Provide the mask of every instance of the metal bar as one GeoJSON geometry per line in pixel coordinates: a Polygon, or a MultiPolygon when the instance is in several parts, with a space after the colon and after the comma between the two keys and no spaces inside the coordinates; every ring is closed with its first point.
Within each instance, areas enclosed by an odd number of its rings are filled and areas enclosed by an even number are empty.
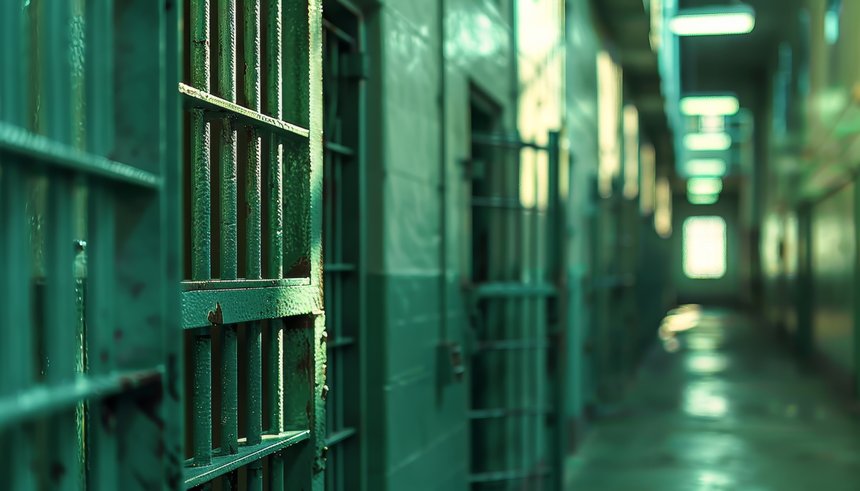
{"type": "Polygon", "coordinates": [[[325,445],[329,447],[336,445],[356,435],[357,432],[355,428],[346,427],[328,436],[325,441],[325,445]]]}
{"type": "Polygon", "coordinates": [[[73,408],[79,402],[84,399],[93,400],[104,399],[120,393],[156,384],[162,377],[162,370],[148,370],[120,371],[102,375],[84,377],[58,385],[38,385],[3,397],[0,401],[0,428],[1,428],[73,408]]]}
{"type": "Polygon", "coordinates": [[[353,157],[355,154],[355,150],[348,146],[338,143],[331,141],[325,141],[325,150],[329,151],[336,154],[346,157],[353,157]]]}
{"type": "Polygon", "coordinates": [[[537,144],[533,142],[520,140],[516,135],[499,135],[489,134],[471,133],[471,141],[473,145],[487,146],[514,149],[530,148],[536,150],[542,151],[549,150],[547,146],[537,144]]]}
{"type": "MultiPolygon", "coordinates": [[[[232,119],[228,114],[221,118],[221,134],[219,139],[220,175],[220,278],[230,280],[237,278],[237,211],[238,205],[237,180],[237,148],[236,133],[232,119]]],[[[236,96],[236,5],[235,0],[217,0],[219,26],[218,31],[218,93],[224,99],[235,104],[236,96]]]]}
{"type": "MultiPolygon", "coordinates": [[[[191,172],[192,214],[191,218],[192,280],[209,279],[211,275],[210,254],[211,254],[210,223],[211,198],[210,191],[210,124],[206,121],[203,109],[192,109],[190,113],[191,125],[191,172]]],[[[190,14],[191,26],[191,82],[194,87],[204,92],[209,92],[210,80],[210,55],[209,51],[210,35],[209,28],[210,4],[209,0],[191,0],[190,14]]]]}
{"type": "Polygon", "coordinates": [[[268,412],[270,424],[269,433],[281,433],[284,429],[284,382],[283,377],[284,349],[284,342],[283,335],[284,327],[282,319],[270,319],[269,324],[270,334],[268,348],[268,365],[267,369],[270,379],[270,392],[268,412]]]}
{"type": "Polygon", "coordinates": [[[310,281],[306,278],[283,278],[281,279],[264,279],[248,280],[244,279],[232,280],[217,280],[185,281],[181,282],[182,291],[209,290],[257,289],[261,288],[306,286],[310,281]]]}
{"type": "Polygon", "coordinates": [[[184,478],[184,488],[188,489],[202,484],[233,471],[243,466],[260,460],[267,456],[275,454],[290,446],[306,441],[310,435],[309,429],[308,430],[290,431],[275,435],[266,435],[261,443],[253,445],[240,445],[239,450],[236,455],[214,457],[211,464],[206,466],[186,467],[184,478]]]}
{"type": "Polygon", "coordinates": [[[252,321],[263,318],[275,318],[307,314],[322,310],[322,304],[317,286],[306,285],[304,286],[294,286],[248,289],[187,291],[182,293],[182,325],[185,329],[210,326],[209,315],[217,309],[216,304],[220,305],[224,324],[231,324],[252,321]]]}
{"type": "Polygon", "coordinates": [[[509,282],[495,282],[481,283],[474,285],[472,291],[475,297],[480,299],[510,297],[549,297],[557,295],[558,291],[555,285],[544,283],[525,284],[521,282],[511,281],[509,282]]]}
{"type": "MultiPolygon", "coordinates": [[[[23,164],[32,162],[48,166],[77,171],[109,180],[148,189],[157,189],[162,185],[161,178],[146,171],[96,155],[78,150],[70,146],[30,132],[15,125],[0,121],[0,153],[11,154],[20,158],[19,162],[23,164]]],[[[16,162],[7,160],[6,163],[13,164],[16,162]]]]}
{"type": "Polygon", "coordinates": [[[327,349],[336,349],[355,345],[356,340],[352,337],[342,336],[344,337],[334,337],[334,339],[330,339],[326,344],[327,349]]]}
{"type": "Polygon", "coordinates": [[[212,457],[212,433],[211,429],[212,419],[211,394],[211,336],[207,329],[200,333],[195,333],[193,344],[194,355],[192,406],[193,444],[194,466],[200,466],[210,465],[212,457]]]}
{"type": "MultiPolygon", "coordinates": [[[[267,237],[268,241],[268,277],[279,278],[283,276],[284,227],[283,204],[283,145],[276,134],[271,134],[268,140],[268,192],[269,214],[267,237]]],[[[282,74],[283,31],[282,33],[283,11],[282,0],[269,0],[267,40],[268,53],[267,102],[267,113],[280,121],[283,113],[282,74]]]]}
{"type": "Polygon", "coordinates": [[[283,453],[274,453],[269,460],[269,473],[268,477],[269,487],[270,490],[285,490],[285,461],[283,453]]]}
{"type": "Polygon", "coordinates": [[[179,91],[184,97],[186,106],[198,110],[205,110],[210,113],[227,113],[245,125],[283,137],[305,139],[309,137],[309,130],[299,125],[282,120],[280,115],[276,117],[259,112],[245,107],[181,82],[178,86],[179,91]]]}
{"type": "MultiPolygon", "coordinates": [[[[72,193],[72,176],[64,172],[49,171],[47,175],[49,182],[45,241],[46,281],[43,307],[45,344],[43,357],[46,383],[51,387],[59,387],[75,378],[77,353],[76,329],[71,328],[75,314],[74,248],[72,193]]],[[[71,2],[40,3],[40,17],[39,42],[41,49],[40,122],[47,137],[69,146],[73,143],[72,99],[71,2]]],[[[65,472],[52,475],[52,485],[61,490],[80,489],[80,466],[78,437],[75,411],[67,410],[54,414],[48,421],[49,432],[48,441],[52,451],[47,466],[62,468],[65,472]]]]}
{"type": "Polygon", "coordinates": [[[248,398],[247,405],[248,409],[246,435],[248,443],[252,445],[260,442],[262,433],[262,353],[261,326],[259,321],[249,322],[246,328],[248,359],[248,398]]]}
{"type": "Polygon", "coordinates": [[[236,325],[228,325],[220,330],[222,356],[223,362],[222,366],[221,417],[221,453],[226,454],[235,454],[238,450],[238,364],[237,360],[238,352],[236,325]]]}
{"type": "MultiPolygon", "coordinates": [[[[0,314],[0,362],[4,375],[0,379],[0,392],[5,398],[0,404],[0,428],[18,421],[22,416],[29,417],[32,413],[20,407],[17,400],[34,381],[34,355],[30,312],[32,279],[30,269],[29,229],[26,210],[27,196],[26,178],[19,167],[6,165],[10,160],[5,158],[0,176],[0,238],[0,267],[4,271],[0,276],[0,296],[5,302],[0,314]],[[7,397],[17,402],[13,404],[7,403],[7,397]],[[12,326],[21,326],[17,330],[12,326]]],[[[10,489],[34,489],[34,475],[30,469],[33,453],[29,436],[25,428],[13,428],[4,438],[8,445],[14,445],[15,451],[10,453],[1,464],[10,489]]],[[[0,103],[3,118],[14,119],[17,115],[8,109],[15,107],[4,97],[0,103]]],[[[13,19],[17,19],[18,12],[13,12],[13,19]]],[[[0,49],[10,49],[9,45],[4,45],[0,49]]]]}
{"type": "MultiPolygon", "coordinates": [[[[85,336],[89,382],[98,387],[95,380],[109,381],[111,377],[120,375],[132,380],[157,380],[158,372],[124,374],[115,372],[113,343],[115,328],[115,294],[116,276],[115,266],[116,260],[116,220],[115,197],[112,191],[101,182],[91,182],[89,188],[88,218],[87,275],[85,336]]],[[[114,428],[99,423],[87,425],[87,443],[88,464],[87,487],[104,491],[116,489],[119,484],[117,459],[118,443],[114,428]]],[[[90,395],[87,411],[88,421],[95,422],[110,421],[109,410],[90,395]]],[[[99,132],[101,119],[92,120],[95,126],[89,134],[99,132]]],[[[92,135],[90,140],[95,146],[104,135],[92,135]]],[[[114,390],[121,391],[124,385],[115,380],[114,390]]]]}
{"type": "MultiPolygon", "coordinates": [[[[257,279],[262,277],[261,261],[262,255],[261,220],[262,195],[261,152],[260,131],[252,126],[249,130],[249,141],[246,186],[246,196],[248,212],[247,222],[246,271],[246,278],[257,279]]],[[[260,0],[245,0],[244,5],[244,38],[244,92],[247,103],[254,112],[261,116],[260,109],[260,75],[261,71],[260,58],[260,0]]]]}
{"type": "Polygon", "coordinates": [[[325,273],[342,273],[355,272],[357,268],[355,264],[345,263],[326,263],[323,268],[325,273]]]}

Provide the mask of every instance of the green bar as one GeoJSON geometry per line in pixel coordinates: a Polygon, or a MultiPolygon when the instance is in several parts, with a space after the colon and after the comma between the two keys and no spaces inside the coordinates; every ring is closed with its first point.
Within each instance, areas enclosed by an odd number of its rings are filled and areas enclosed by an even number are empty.
{"type": "MultiPolygon", "coordinates": [[[[48,172],[49,187],[45,243],[46,279],[44,304],[45,366],[45,379],[50,386],[59,386],[74,378],[76,369],[76,354],[79,349],[73,322],[75,315],[74,246],[71,176],[65,173],[48,172]]],[[[71,146],[73,139],[71,41],[71,2],[46,2],[41,4],[40,16],[42,24],[40,31],[42,85],[39,116],[46,137],[71,146]]],[[[79,443],[74,410],[59,412],[49,419],[51,456],[46,465],[65,469],[64,473],[54,476],[51,484],[62,490],[80,489],[79,443]]]]}
{"type": "Polygon", "coordinates": [[[269,460],[269,474],[268,472],[269,489],[273,491],[284,490],[285,478],[284,458],[282,453],[272,454],[269,460]]]}
{"type": "MultiPolygon", "coordinates": [[[[237,279],[237,151],[236,132],[231,116],[225,116],[222,120],[221,133],[219,143],[220,167],[221,228],[220,233],[220,279],[237,279]]],[[[218,90],[220,97],[231,102],[236,101],[236,0],[218,0],[219,23],[218,38],[219,50],[218,90]]]]}
{"type": "Polygon", "coordinates": [[[207,330],[194,336],[194,370],[192,402],[193,408],[192,422],[193,426],[193,453],[195,466],[210,465],[212,455],[212,436],[211,427],[212,421],[211,398],[211,336],[207,330]]]}
{"type": "Polygon", "coordinates": [[[221,454],[235,454],[238,450],[238,392],[237,357],[238,353],[236,325],[230,325],[221,327],[223,364],[222,370],[221,417],[221,454]]]}
{"type": "Polygon", "coordinates": [[[272,319],[269,321],[270,335],[270,341],[268,347],[269,356],[268,357],[269,365],[267,369],[270,379],[270,394],[268,411],[270,424],[269,432],[274,434],[281,433],[284,429],[284,386],[282,366],[284,361],[284,344],[283,335],[284,327],[282,319],[272,319]]]}
{"type": "Polygon", "coordinates": [[[260,444],[262,432],[262,354],[261,329],[259,321],[248,322],[246,329],[248,357],[248,410],[246,436],[248,445],[260,444]]]}
{"type": "Polygon", "coordinates": [[[247,474],[247,489],[250,491],[262,491],[263,487],[263,461],[257,460],[248,465],[247,474]]]}
{"type": "MultiPolygon", "coordinates": [[[[267,277],[278,278],[283,276],[284,219],[283,212],[283,146],[278,136],[271,134],[268,141],[269,145],[268,156],[269,160],[268,179],[269,216],[267,236],[269,248],[267,277]]],[[[282,56],[283,46],[282,19],[283,15],[282,0],[269,0],[268,35],[266,42],[269,49],[268,53],[267,108],[268,115],[282,120],[283,108],[282,79],[282,56]]]]}
{"type": "MultiPolygon", "coordinates": [[[[9,165],[4,160],[0,175],[0,238],[0,267],[4,271],[0,276],[0,298],[4,298],[4,306],[0,311],[0,325],[5,326],[0,331],[0,362],[4,375],[0,379],[0,391],[3,395],[16,393],[25,389],[33,383],[34,365],[33,354],[32,326],[29,307],[31,303],[30,295],[32,282],[30,268],[29,226],[26,213],[27,189],[25,177],[17,165],[9,165]],[[10,326],[21,326],[17,330],[10,326]]],[[[33,454],[28,435],[24,428],[14,428],[4,436],[6,444],[16,450],[2,460],[4,475],[10,489],[32,489],[34,485],[30,464],[33,454]]],[[[5,118],[15,117],[9,112],[10,107],[5,104],[8,100],[4,97],[0,102],[0,110],[5,118]]],[[[10,411],[0,410],[0,417],[6,416],[10,411]]]]}
{"type": "MultiPolygon", "coordinates": [[[[210,192],[210,125],[205,119],[204,110],[193,108],[190,112],[191,128],[191,171],[192,215],[191,219],[192,279],[209,279],[211,274],[210,253],[211,255],[210,222],[211,197],[210,192]]],[[[210,39],[209,26],[209,15],[210,9],[209,0],[191,0],[190,14],[192,35],[190,50],[191,60],[191,82],[195,88],[208,92],[209,88],[210,61],[209,48],[210,39]]]]}
{"type": "MultiPolygon", "coordinates": [[[[113,192],[104,184],[91,179],[89,190],[87,265],[86,308],[86,367],[89,378],[99,374],[115,373],[112,347],[114,318],[115,256],[116,218],[113,192]]],[[[87,406],[88,425],[86,441],[88,466],[87,485],[90,489],[106,491],[116,489],[119,483],[117,462],[118,444],[115,434],[115,429],[99,423],[112,411],[100,402],[91,402],[87,406]]],[[[90,141],[98,141],[101,137],[95,134],[90,141]]]]}
{"type": "MultiPolygon", "coordinates": [[[[261,181],[261,146],[260,131],[252,126],[249,130],[249,142],[246,184],[247,215],[246,278],[253,279],[262,278],[261,261],[262,246],[261,231],[261,181]]],[[[260,0],[247,0],[244,5],[245,35],[244,43],[245,67],[245,97],[250,108],[256,111],[260,112],[260,0]]]]}
{"type": "Polygon", "coordinates": [[[113,0],[87,0],[86,11],[86,85],[86,99],[87,147],[90,152],[97,155],[106,155],[113,142],[113,123],[114,99],[103,95],[113,93],[113,59],[111,55],[114,49],[113,34],[113,0]]]}

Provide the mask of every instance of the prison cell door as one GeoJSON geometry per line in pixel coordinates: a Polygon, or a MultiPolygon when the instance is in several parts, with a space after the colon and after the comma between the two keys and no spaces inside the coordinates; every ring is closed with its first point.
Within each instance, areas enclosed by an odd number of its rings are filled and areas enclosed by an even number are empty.
{"type": "Polygon", "coordinates": [[[327,383],[329,390],[326,402],[327,430],[326,489],[333,491],[359,490],[361,477],[360,432],[362,412],[362,364],[365,294],[364,281],[365,222],[363,212],[364,167],[362,130],[365,74],[363,28],[359,12],[343,0],[332,0],[325,3],[323,41],[324,119],[323,244],[325,281],[324,292],[328,334],[327,383]]]}
{"type": "Polygon", "coordinates": [[[188,137],[184,155],[184,220],[186,267],[182,290],[182,322],[186,360],[186,445],[184,487],[232,489],[322,489],[323,479],[325,338],[323,322],[321,254],[322,101],[321,86],[321,6],[319,0],[188,0],[182,21],[187,51],[183,81],[179,86],[185,105],[185,130],[188,137]]]}
{"type": "Polygon", "coordinates": [[[472,137],[472,158],[468,164],[468,175],[471,180],[471,262],[472,336],[470,382],[471,488],[477,490],[560,489],[561,432],[559,409],[562,383],[560,372],[562,324],[558,315],[559,272],[558,149],[557,134],[550,134],[548,146],[505,136],[473,132],[472,137]]]}
{"type": "Polygon", "coordinates": [[[176,45],[176,31],[163,27],[177,24],[176,9],[148,0],[8,1],[0,3],[0,246],[0,428],[6,449],[0,462],[5,489],[82,489],[105,490],[182,489],[179,354],[175,341],[179,318],[178,276],[179,230],[173,211],[178,207],[178,146],[179,124],[176,85],[178,62],[175,52],[163,48],[176,45]]]}

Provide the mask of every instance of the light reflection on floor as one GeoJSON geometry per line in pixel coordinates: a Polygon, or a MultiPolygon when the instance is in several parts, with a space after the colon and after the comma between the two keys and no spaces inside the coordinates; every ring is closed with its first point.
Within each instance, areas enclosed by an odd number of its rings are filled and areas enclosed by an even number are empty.
{"type": "Polygon", "coordinates": [[[860,421],[850,415],[830,385],[823,383],[820,374],[802,372],[788,354],[761,328],[737,313],[686,306],[671,311],[659,328],[659,346],[647,358],[627,396],[610,418],[596,422],[582,450],[568,461],[567,489],[590,491],[857,491],[860,465],[860,421]]]}

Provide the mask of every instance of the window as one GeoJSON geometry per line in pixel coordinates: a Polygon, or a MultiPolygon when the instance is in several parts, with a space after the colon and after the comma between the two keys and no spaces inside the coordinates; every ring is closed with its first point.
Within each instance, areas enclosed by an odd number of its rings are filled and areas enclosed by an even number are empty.
{"type": "Polygon", "coordinates": [[[686,276],[693,279],[718,279],[724,277],[726,270],[726,225],[723,218],[714,216],[687,217],[683,225],[683,269],[686,276]]]}

